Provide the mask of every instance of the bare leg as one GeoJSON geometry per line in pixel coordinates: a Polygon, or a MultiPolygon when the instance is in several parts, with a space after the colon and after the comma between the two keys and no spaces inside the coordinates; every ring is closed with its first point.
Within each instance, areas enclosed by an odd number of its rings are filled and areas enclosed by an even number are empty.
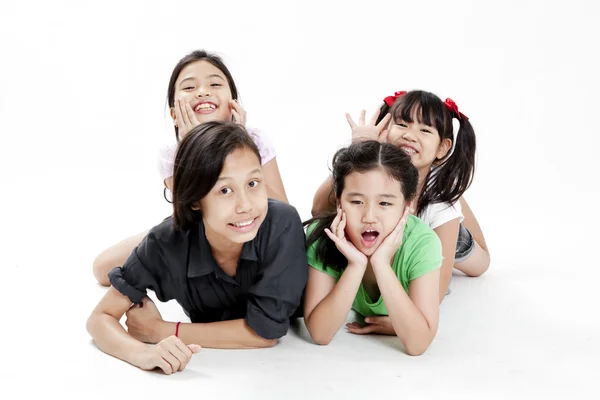
{"type": "Polygon", "coordinates": [[[472,211],[462,196],[459,200],[462,208],[462,212],[464,216],[463,225],[471,234],[475,242],[475,248],[469,257],[465,260],[459,263],[456,263],[454,267],[469,276],[476,277],[481,275],[489,269],[490,261],[489,252],[481,229],[472,211]]]}
{"type": "Polygon", "coordinates": [[[131,253],[146,235],[149,231],[145,231],[128,238],[116,244],[105,250],[96,257],[93,264],[93,272],[95,277],[101,285],[106,286],[110,285],[108,278],[108,272],[115,267],[123,265],[131,253]]]}

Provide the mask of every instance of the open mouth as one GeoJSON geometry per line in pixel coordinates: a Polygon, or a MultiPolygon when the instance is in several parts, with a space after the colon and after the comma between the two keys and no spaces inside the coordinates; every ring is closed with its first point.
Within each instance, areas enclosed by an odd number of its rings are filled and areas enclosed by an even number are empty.
{"type": "Polygon", "coordinates": [[[379,232],[375,230],[369,229],[368,229],[361,234],[361,240],[364,246],[366,247],[370,247],[374,245],[379,235],[379,232]]]}
{"type": "Polygon", "coordinates": [[[204,114],[210,113],[216,110],[217,109],[217,105],[213,103],[209,102],[203,102],[196,105],[193,110],[197,113],[204,114]]]}
{"type": "Polygon", "coordinates": [[[254,217],[256,218],[253,218],[228,224],[229,227],[238,232],[246,232],[251,230],[256,226],[256,222],[258,219],[258,217],[254,217]]]}
{"type": "Polygon", "coordinates": [[[411,156],[418,153],[418,151],[415,151],[417,150],[413,148],[408,146],[400,146],[400,149],[404,151],[407,154],[411,156]]]}

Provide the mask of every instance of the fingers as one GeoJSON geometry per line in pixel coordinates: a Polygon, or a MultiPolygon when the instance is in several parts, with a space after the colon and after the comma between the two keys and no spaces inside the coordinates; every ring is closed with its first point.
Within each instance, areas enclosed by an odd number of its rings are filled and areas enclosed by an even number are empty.
{"type": "MultiPolygon", "coordinates": [[[[386,128],[391,118],[391,114],[389,113],[384,116],[384,117],[377,126],[377,127],[386,128]]],[[[376,120],[377,119],[373,120],[373,125],[375,125],[376,120]]],[[[377,114],[378,116],[378,113],[377,114]]]]}
{"type": "Polygon", "coordinates": [[[362,335],[372,333],[376,333],[378,329],[378,325],[368,324],[364,324],[366,325],[362,326],[355,322],[346,325],[347,328],[350,333],[362,335]]]}
{"type": "MultiPolygon", "coordinates": [[[[370,123],[370,125],[375,126],[376,124],[377,118],[379,117],[380,111],[381,110],[377,110],[373,115],[371,118],[370,123]]],[[[377,126],[379,126],[378,124],[377,126]]]]}
{"type": "Polygon", "coordinates": [[[339,243],[340,239],[328,228],[324,228],[326,229],[324,230],[327,235],[336,245],[341,244],[339,243]]]}
{"type": "Polygon", "coordinates": [[[177,99],[174,105],[175,112],[176,116],[176,120],[175,123],[177,127],[183,127],[184,122],[183,121],[182,111],[180,106],[180,102],[179,99],[177,99]]]}
{"type": "Polygon", "coordinates": [[[356,124],[351,117],[349,113],[346,113],[346,117],[347,121],[352,129],[353,129],[357,126],[356,124]]]}
{"type": "Polygon", "coordinates": [[[383,143],[387,142],[387,139],[389,134],[389,130],[387,129],[383,129],[377,138],[378,142],[383,143]]]}
{"type": "Polygon", "coordinates": [[[158,356],[156,362],[155,361],[156,367],[157,367],[161,369],[165,374],[169,375],[173,373],[173,371],[171,365],[165,360],[162,357],[158,356]]]}
{"type": "Polygon", "coordinates": [[[201,351],[202,347],[199,345],[195,344],[191,344],[187,346],[193,354],[195,354],[201,351]]]}
{"type": "Polygon", "coordinates": [[[359,118],[359,125],[365,125],[365,120],[366,110],[362,109],[359,118]]]}
{"type": "Polygon", "coordinates": [[[196,116],[189,103],[186,104],[186,109],[188,120],[190,121],[189,130],[190,130],[199,125],[199,122],[196,116]]]}
{"type": "Polygon", "coordinates": [[[345,238],[346,215],[344,211],[341,211],[341,215],[342,215],[340,222],[337,227],[337,231],[336,233],[338,237],[338,238],[342,239],[345,238]]]}
{"type": "Polygon", "coordinates": [[[182,341],[178,339],[178,340],[174,342],[172,346],[170,346],[169,350],[171,354],[176,358],[179,363],[178,371],[182,371],[187,365],[192,355],[190,350],[182,343],[180,343],[184,346],[185,351],[178,346],[177,341],[181,342],[182,341]]]}
{"type": "Polygon", "coordinates": [[[233,122],[237,123],[235,124],[243,125],[241,121],[241,117],[239,113],[237,111],[233,110],[231,110],[231,113],[233,118],[233,122]]]}
{"type": "Polygon", "coordinates": [[[159,346],[158,351],[158,352],[161,358],[169,364],[171,369],[169,373],[173,373],[177,371],[180,367],[180,363],[178,359],[173,355],[168,347],[169,346],[159,346]]]}
{"type": "MultiPolygon", "coordinates": [[[[183,126],[184,129],[185,127],[186,133],[188,129],[189,131],[189,125],[191,124],[186,108],[187,106],[184,100],[178,100],[181,111],[183,126]]],[[[180,128],[182,128],[181,125],[180,128]]]]}
{"type": "Polygon", "coordinates": [[[365,322],[371,324],[389,327],[391,327],[391,321],[389,317],[387,316],[381,316],[379,317],[375,316],[373,317],[369,317],[365,318],[365,322]]]}
{"type": "Polygon", "coordinates": [[[330,226],[331,231],[337,233],[337,228],[340,222],[341,218],[341,209],[338,207],[336,212],[336,216],[332,222],[330,226]]]}

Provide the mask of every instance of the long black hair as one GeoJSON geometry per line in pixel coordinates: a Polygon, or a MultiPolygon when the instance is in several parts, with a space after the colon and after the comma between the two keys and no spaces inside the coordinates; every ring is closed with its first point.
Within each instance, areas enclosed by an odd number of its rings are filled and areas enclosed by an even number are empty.
{"type": "MultiPolygon", "coordinates": [[[[362,173],[377,169],[383,169],[390,177],[399,182],[405,201],[411,201],[415,196],[418,183],[418,172],[412,163],[409,155],[393,145],[376,141],[363,141],[354,143],[337,151],[333,158],[332,171],[333,187],[335,198],[339,201],[343,191],[346,177],[353,172],[362,173]]],[[[316,242],[316,258],[326,265],[342,270],[347,266],[347,260],[337,248],[334,242],[330,240],[325,232],[325,228],[329,228],[335,217],[337,212],[329,212],[308,220],[304,224],[309,226],[309,232],[306,243],[308,248],[316,242]]]]}
{"type": "MultiPolygon", "coordinates": [[[[173,70],[170,79],[167,92],[167,100],[169,108],[173,108],[175,103],[174,94],[175,96],[175,84],[182,70],[188,65],[194,62],[203,60],[208,62],[220,70],[224,74],[229,86],[231,93],[232,100],[238,100],[238,93],[236,85],[232,75],[223,61],[218,55],[202,50],[196,50],[183,57],[176,65],[173,70]]],[[[175,126],[175,135],[178,142],[180,140],[177,126],[175,126]]]]}
{"type": "Polygon", "coordinates": [[[226,157],[236,149],[247,148],[255,154],[260,162],[260,154],[256,145],[243,126],[231,122],[211,121],[199,125],[192,129],[184,138],[180,144],[175,158],[173,180],[173,209],[174,225],[176,229],[185,230],[202,220],[202,210],[196,210],[199,201],[207,195],[216,183],[223,168],[226,157]]]}
{"type": "Polygon", "coordinates": [[[476,137],[472,126],[466,116],[458,111],[452,100],[448,99],[444,102],[436,95],[427,91],[416,90],[407,92],[396,97],[391,106],[384,102],[381,108],[377,123],[379,123],[388,112],[392,115],[392,121],[402,121],[413,123],[412,117],[416,115],[418,122],[436,128],[440,136],[440,140],[449,139],[453,142],[454,150],[451,155],[435,163],[433,168],[427,176],[416,209],[416,216],[420,214],[428,205],[436,203],[447,203],[454,204],[471,185],[475,171],[476,137]],[[452,119],[457,118],[460,124],[455,144],[454,142],[452,119]]]}

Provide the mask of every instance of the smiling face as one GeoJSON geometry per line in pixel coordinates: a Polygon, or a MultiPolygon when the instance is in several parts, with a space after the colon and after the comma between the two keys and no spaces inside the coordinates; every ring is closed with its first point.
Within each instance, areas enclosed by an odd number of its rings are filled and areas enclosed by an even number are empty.
{"type": "Polygon", "coordinates": [[[256,235],[260,226],[266,217],[268,205],[266,188],[264,184],[260,162],[255,153],[248,149],[242,148],[233,151],[226,157],[223,168],[215,185],[210,191],[200,202],[207,240],[214,246],[218,243],[224,245],[235,243],[242,243],[252,240],[256,235]]]}
{"type": "Polygon", "coordinates": [[[389,129],[388,142],[401,149],[411,156],[411,160],[414,166],[419,170],[425,169],[429,170],[434,162],[444,158],[452,146],[452,141],[448,139],[440,140],[440,135],[438,131],[435,127],[429,126],[420,121],[416,112],[413,112],[411,117],[412,122],[402,120],[392,121],[389,129]]]}
{"type": "Polygon", "coordinates": [[[354,172],[347,175],[344,182],[344,188],[338,201],[345,212],[347,219],[346,234],[357,249],[367,256],[371,256],[377,249],[381,243],[392,231],[398,223],[404,211],[406,205],[400,182],[392,178],[381,167],[365,172],[354,172]]]}
{"type": "MultiPolygon", "coordinates": [[[[174,96],[176,105],[179,99],[190,105],[200,123],[216,120],[227,121],[231,120],[231,112],[229,103],[232,99],[232,95],[231,90],[225,75],[221,70],[209,62],[204,60],[199,60],[191,63],[185,66],[181,71],[176,81],[174,96]]],[[[174,122],[176,116],[175,109],[172,107],[170,112],[174,122]]]]}

